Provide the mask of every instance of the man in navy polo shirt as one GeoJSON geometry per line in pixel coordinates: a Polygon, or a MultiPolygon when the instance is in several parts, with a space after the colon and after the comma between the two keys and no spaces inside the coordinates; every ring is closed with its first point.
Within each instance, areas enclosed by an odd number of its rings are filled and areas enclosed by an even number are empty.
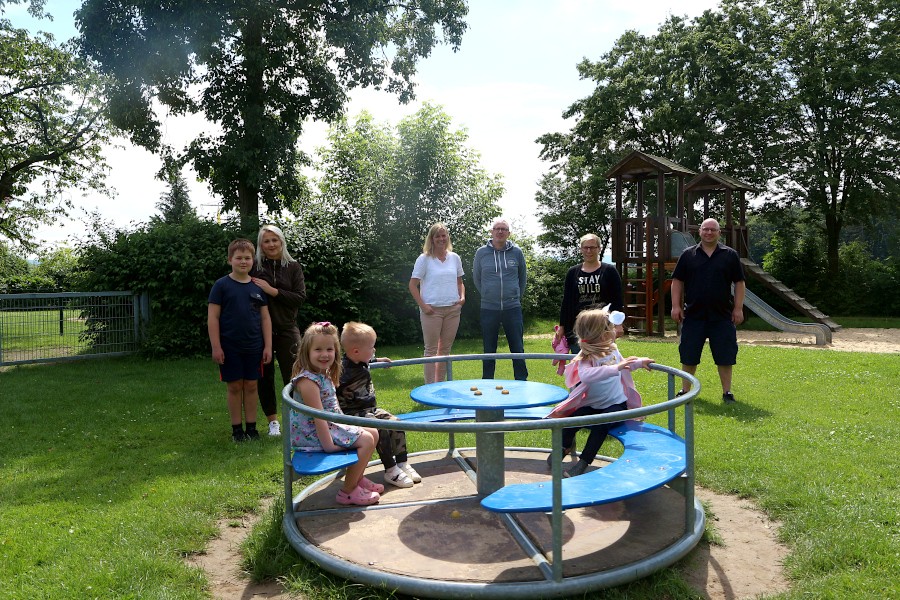
{"type": "MultiPolygon", "coordinates": [[[[682,370],[693,375],[699,364],[704,343],[708,339],[721,382],[724,402],[733,404],[736,400],[731,391],[732,372],[737,356],[736,326],[743,322],[743,302],[745,294],[745,279],[738,252],[718,242],[721,228],[715,219],[706,219],[700,226],[701,243],[686,249],[680,257],[673,272],[671,317],[682,326],[679,348],[682,370]],[[735,285],[732,299],[731,284],[735,285]]],[[[683,380],[680,396],[690,389],[689,381],[683,380]]]]}

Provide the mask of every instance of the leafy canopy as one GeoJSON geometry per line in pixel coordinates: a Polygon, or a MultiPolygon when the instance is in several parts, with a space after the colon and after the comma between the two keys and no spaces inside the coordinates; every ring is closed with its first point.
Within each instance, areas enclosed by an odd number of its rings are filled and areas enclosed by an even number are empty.
{"type": "Polygon", "coordinates": [[[563,115],[576,121],[569,132],[542,136],[543,158],[554,162],[539,194],[545,224],[579,222],[590,203],[611,204],[613,191],[604,179],[605,168],[633,148],[666,157],[693,169],[720,171],[768,190],[768,200],[779,207],[802,206],[824,233],[828,276],[835,277],[839,268],[838,251],[841,229],[848,223],[863,221],[869,214],[890,208],[900,186],[900,96],[897,88],[900,6],[895,0],[726,0],[719,11],[708,11],[694,20],[671,16],[653,36],[627,31],[599,61],[584,60],[578,67],[582,77],[597,82],[593,94],[574,103],[563,115]]]}
{"type": "Polygon", "coordinates": [[[305,119],[332,120],[341,114],[350,89],[370,86],[397,94],[404,103],[412,97],[416,60],[428,55],[435,44],[445,42],[457,48],[465,28],[465,0],[412,0],[403,3],[348,0],[238,0],[234,2],[198,2],[191,0],[135,1],[87,0],[76,14],[82,50],[117,79],[110,92],[110,112],[115,123],[130,133],[133,141],[180,164],[188,162],[222,199],[224,210],[239,209],[243,231],[255,231],[260,200],[274,213],[305,194],[296,173],[305,160],[296,147],[305,119]],[[176,115],[201,115],[212,125],[182,149],[165,148],[154,100],[176,115]]]}
{"type": "MultiPolygon", "coordinates": [[[[497,203],[503,191],[499,177],[488,173],[479,165],[480,156],[466,145],[468,137],[464,130],[453,130],[449,116],[438,107],[427,104],[415,114],[401,121],[395,128],[377,123],[365,112],[352,123],[344,121],[332,128],[329,147],[321,152],[320,172],[324,173],[311,200],[293,207],[297,219],[286,227],[307,271],[308,302],[301,312],[300,323],[325,319],[339,322],[362,319],[371,324],[385,343],[413,342],[420,339],[419,315],[407,289],[414,262],[421,252],[427,230],[435,221],[447,224],[455,250],[461,257],[467,274],[476,248],[483,243],[486,225],[500,212],[497,203]]],[[[465,311],[478,310],[474,286],[468,285],[465,311]]],[[[475,317],[462,319],[470,324],[478,321],[475,317]]]]}
{"type": "Polygon", "coordinates": [[[0,237],[33,248],[33,228],[66,213],[71,206],[69,195],[72,188],[104,191],[105,164],[100,150],[109,140],[111,130],[104,115],[101,79],[85,62],[78,59],[69,45],[57,46],[50,34],[30,35],[26,30],[13,28],[6,19],[0,19],[0,152],[0,237]]]}

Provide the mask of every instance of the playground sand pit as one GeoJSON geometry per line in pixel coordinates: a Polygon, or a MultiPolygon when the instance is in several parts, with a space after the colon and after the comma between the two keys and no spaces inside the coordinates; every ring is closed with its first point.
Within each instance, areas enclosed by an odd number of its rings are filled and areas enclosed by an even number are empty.
{"type": "Polygon", "coordinates": [[[738,330],[738,342],[749,345],[759,345],[789,347],[799,347],[811,349],[857,352],[888,353],[900,353],[900,332],[896,329],[860,328],[845,329],[832,333],[832,343],[824,346],[816,346],[814,335],[806,335],[776,331],[756,331],[738,330]]]}

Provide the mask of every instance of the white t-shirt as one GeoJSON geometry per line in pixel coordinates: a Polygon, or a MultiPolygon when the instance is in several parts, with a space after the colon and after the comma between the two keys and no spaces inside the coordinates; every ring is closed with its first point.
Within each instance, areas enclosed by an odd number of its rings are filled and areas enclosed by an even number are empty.
{"type": "MultiPolygon", "coordinates": [[[[624,403],[627,399],[622,382],[622,375],[619,371],[614,376],[591,381],[587,389],[587,395],[585,404],[599,410],[617,404],[624,403]]],[[[591,359],[588,364],[592,367],[613,366],[624,359],[617,349],[612,353],[600,359],[591,359]]]]}
{"type": "Polygon", "coordinates": [[[447,257],[443,262],[432,256],[421,254],[416,260],[411,278],[420,279],[420,293],[424,302],[433,306],[452,306],[460,300],[457,279],[464,275],[461,259],[455,252],[448,252],[447,257]]]}

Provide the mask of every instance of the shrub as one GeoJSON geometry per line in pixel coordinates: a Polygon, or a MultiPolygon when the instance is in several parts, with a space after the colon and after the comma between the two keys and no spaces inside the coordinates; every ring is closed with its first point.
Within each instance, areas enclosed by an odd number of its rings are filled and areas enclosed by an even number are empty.
{"type": "Polygon", "coordinates": [[[83,287],[86,291],[125,290],[149,294],[151,318],[143,340],[142,348],[148,355],[159,357],[205,354],[209,349],[206,321],[208,294],[215,280],[228,273],[227,245],[238,234],[211,221],[196,219],[187,219],[172,224],[157,219],[132,231],[96,232],[93,240],[81,248],[81,262],[84,273],[83,287]]]}

